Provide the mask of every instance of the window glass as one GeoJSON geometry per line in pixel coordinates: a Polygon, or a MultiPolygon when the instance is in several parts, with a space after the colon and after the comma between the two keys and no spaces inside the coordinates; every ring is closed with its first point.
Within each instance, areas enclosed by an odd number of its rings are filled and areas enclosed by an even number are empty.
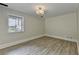
{"type": "Polygon", "coordinates": [[[23,17],[16,16],[10,15],[9,14],[8,22],[9,28],[9,32],[19,32],[24,31],[24,21],[23,17]]]}

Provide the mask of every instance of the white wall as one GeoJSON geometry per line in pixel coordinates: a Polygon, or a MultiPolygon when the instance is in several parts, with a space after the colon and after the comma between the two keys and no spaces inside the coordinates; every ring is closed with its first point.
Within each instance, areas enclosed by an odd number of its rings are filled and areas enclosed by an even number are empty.
{"type": "Polygon", "coordinates": [[[77,14],[78,12],[78,22],[77,20],[78,26],[78,40],[79,38],[79,8],[77,14]]]}
{"type": "Polygon", "coordinates": [[[74,40],[75,41],[79,41],[77,38],[77,32],[78,34],[77,29],[77,19],[76,15],[77,17],[76,12],[72,12],[74,13],[70,13],[58,16],[54,17],[47,18],[45,22],[47,23],[45,23],[46,25],[46,34],[52,36],[56,36],[64,38],[68,38],[74,40]]]}
{"type": "Polygon", "coordinates": [[[31,16],[28,15],[24,13],[17,11],[13,10],[0,6],[0,44],[8,43],[9,42],[13,42],[24,39],[30,38],[36,36],[38,36],[44,34],[44,20],[42,19],[31,16]],[[8,33],[8,14],[13,14],[21,16],[25,17],[24,18],[25,24],[24,22],[25,26],[25,31],[24,32],[16,33],[8,33]]]}

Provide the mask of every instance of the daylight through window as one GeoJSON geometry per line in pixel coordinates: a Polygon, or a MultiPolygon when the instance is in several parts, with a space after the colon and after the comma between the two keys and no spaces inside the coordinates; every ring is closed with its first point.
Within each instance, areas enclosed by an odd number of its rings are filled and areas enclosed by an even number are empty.
{"type": "Polygon", "coordinates": [[[8,22],[9,28],[9,32],[20,32],[24,31],[24,18],[19,16],[9,15],[8,22]]]}

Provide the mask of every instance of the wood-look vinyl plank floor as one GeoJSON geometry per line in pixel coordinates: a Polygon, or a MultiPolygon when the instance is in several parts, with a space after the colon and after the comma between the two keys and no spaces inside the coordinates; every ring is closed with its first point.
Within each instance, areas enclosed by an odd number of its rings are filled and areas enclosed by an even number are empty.
{"type": "Polygon", "coordinates": [[[45,36],[37,39],[35,39],[27,42],[21,43],[23,44],[20,44],[10,47],[0,50],[0,54],[3,55],[77,55],[78,53],[77,49],[78,51],[77,47],[77,43],[75,42],[68,41],[60,39],[48,37],[45,36]]]}

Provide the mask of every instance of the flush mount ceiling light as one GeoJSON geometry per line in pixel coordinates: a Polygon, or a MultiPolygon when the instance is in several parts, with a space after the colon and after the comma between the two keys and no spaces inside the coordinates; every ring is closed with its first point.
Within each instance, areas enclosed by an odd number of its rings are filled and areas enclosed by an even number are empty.
{"type": "Polygon", "coordinates": [[[41,5],[37,5],[36,7],[35,5],[35,10],[36,14],[42,17],[44,16],[46,10],[45,6],[41,5]]]}

